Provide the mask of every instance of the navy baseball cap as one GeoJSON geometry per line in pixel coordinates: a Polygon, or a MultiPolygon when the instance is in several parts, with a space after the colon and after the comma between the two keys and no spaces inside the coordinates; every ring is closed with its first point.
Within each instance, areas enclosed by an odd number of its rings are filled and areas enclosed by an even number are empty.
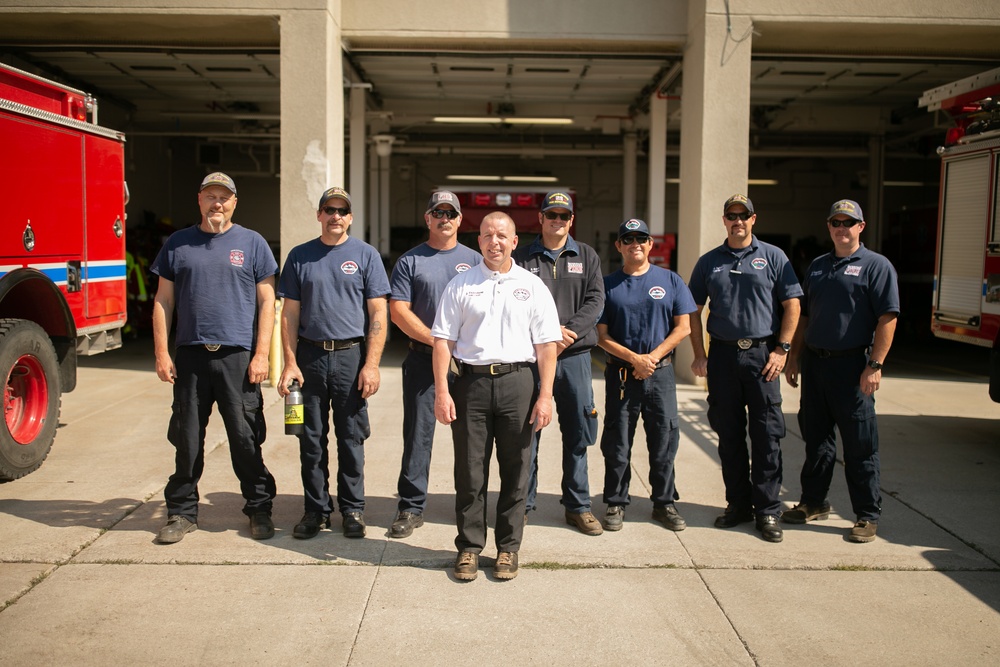
{"type": "Polygon", "coordinates": [[[322,209],[325,204],[331,199],[336,198],[344,199],[347,203],[349,209],[352,206],[350,196],[342,187],[331,187],[323,193],[319,202],[318,209],[322,209]]]}
{"type": "Polygon", "coordinates": [[[630,219],[620,224],[618,232],[618,239],[630,234],[643,234],[649,236],[650,234],[647,224],[643,221],[638,219],[630,219]]]}
{"type": "Polygon", "coordinates": [[[429,200],[425,213],[429,213],[441,204],[449,204],[461,215],[461,208],[458,196],[449,191],[443,190],[433,192],[429,200]]]}
{"type": "Polygon", "coordinates": [[[574,209],[572,197],[567,193],[559,191],[555,191],[547,194],[544,199],[541,210],[543,212],[556,208],[563,208],[572,213],[574,209]]]}
{"type": "Polygon", "coordinates": [[[746,208],[749,213],[753,214],[755,213],[753,203],[747,196],[740,194],[734,194],[728,199],[726,201],[724,205],[724,215],[732,205],[741,204],[746,208]]]}
{"type": "Polygon", "coordinates": [[[858,221],[864,221],[863,213],[859,204],[853,200],[843,199],[836,202],[832,205],[827,219],[828,221],[836,215],[844,215],[858,221]]]}
{"type": "Polygon", "coordinates": [[[229,190],[235,195],[237,194],[236,185],[232,178],[226,174],[221,172],[214,172],[205,176],[200,186],[199,192],[207,187],[214,185],[222,186],[229,190]]]}

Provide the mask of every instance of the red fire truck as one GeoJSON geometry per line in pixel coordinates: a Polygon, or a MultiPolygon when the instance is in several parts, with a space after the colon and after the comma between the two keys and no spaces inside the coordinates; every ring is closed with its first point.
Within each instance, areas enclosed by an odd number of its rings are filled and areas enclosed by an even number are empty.
{"type": "Polygon", "coordinates": [[[37,469],[48,455],[58,424],[62,393],[74,390],[76,383],[77,355],[90,355],[119,347],[126,316],[125,208],[128,193],[124,180],[124,135],[97,125],[97,102],[90,95],[0,63],[0,224],[0,377],[5,378],[3,401],[4,419],[0,427],[0,479],[17,479],[37,469]]]}
{"type": "Polygon", "coordinates": [[[936,336],[990,348],[990,397],[1000,403],[1000,72],[999,68],[925,92],[919,103],[930,110],[947,114],[954,125],[948,131],[944,146],[938,149],[942,162],[937,251],[931,328],[936,336]]]}

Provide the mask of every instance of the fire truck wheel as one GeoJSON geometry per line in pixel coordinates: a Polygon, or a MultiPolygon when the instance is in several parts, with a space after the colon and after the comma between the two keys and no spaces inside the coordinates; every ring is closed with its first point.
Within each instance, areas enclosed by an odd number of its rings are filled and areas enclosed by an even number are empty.
{"type": "Polygon", "coordinates": [[[19,478],[32,472],[40,466],[50,451],[58,423],[61,399],[61,390],[56,354],[50,339],[40,326],[27,320],[0,318],[0,372],[5,379],[3,402],[4,419],[0,429],[0,479],[10,480],[19,478]]]}

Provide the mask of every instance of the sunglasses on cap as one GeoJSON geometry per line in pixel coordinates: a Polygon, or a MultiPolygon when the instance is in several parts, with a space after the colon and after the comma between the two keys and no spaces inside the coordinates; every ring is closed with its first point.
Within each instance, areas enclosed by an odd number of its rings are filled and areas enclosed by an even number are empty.
{"type": "Polygon", "coordinates": [[[650,240],[650,237],[647,235],[641,235],[632,234],[621,237],[619,240],[622,244],[627,245],[631,245],[637,242],[640,244],[644,244],[650,240]]]}
{"type": "Polygon", "coordinates": [[[846,228],[851,228],[860,222],[860,221],[853,219],[840,220],[838,219],[832,219],[827,221],[831,227],[836,228],[843,226],[846,228]]]}
{"type": "Polygon", "coordinates": [[[754,215],[748,211],[746,211],[739,213],[726,213],[724,217],[728,221],[732,222],[738,219],[741,220],[746,221],[754,215]]]}
{"type": "Polygon", "coordinates": [[[351,214],[351,208],[339,207],[325,206],[321,209],[325,214],[330,215],[338,214],[341,217],[351,214]]]}
{"type": "Polygon", "coordinates": [[[446,217],[450,220],[456,219],[460,214],[456,210],[433,209],[428,213],[433,217],[437,219],[441,219],[446,217]]]}
{"type": "Polygon", "coordinates": [[[573,213],[557,213],[552,211],[548,211],[543,213],[544,217],[549,220],[556,220],[557,218],[563,221],[569,221],[573,217],[573,213]]]}

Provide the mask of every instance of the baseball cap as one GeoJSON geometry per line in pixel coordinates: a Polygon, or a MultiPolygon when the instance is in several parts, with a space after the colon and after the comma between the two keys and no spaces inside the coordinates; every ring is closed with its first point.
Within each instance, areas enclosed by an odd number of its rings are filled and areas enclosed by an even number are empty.
{"type": "Polygon", "coordinates": [[[337,198],[343,198],[347,203],[349,208],[352,206],[350,196],[342,187],[331,187],[324,192],[319,201],[318,209],[321,209],[330,199],[337,198]]]}
{"type": "Polygon", "coordinates": [[[209,186],[218,185],[226,188],[236,195],[237,191],[235,183],[231,177],[224,173],[220,172],[213,172],[204,177],[199,189],[199,192],[209,186]]]}
{"type": "Polygon", "coordinates": [[[556,208],[562,208],[566,209],[572,213],[574,209],[572,197],[567,193],[559,191],[555,191],[547,194],[544,199],[542,204],[541,211],[544,212],[556,208]]]}
{"type": "Polygon", "coordinates": [[[831,207],[827,220],[831,219],[836,215],[845,215],[855,220],[864,221],[862,210],[859,204],[853,200],[843,199],[834,203],[831,207]]]}
{"type": "Polygon", "coordinates": [[[433,210],[438,206],[442,204],[449,204],[459,213],[461,213],[461,207],[457,195],[449,191],[444,190],[440,190],[432,193],[427,205],[425,213],[433,210]]]}
{"type": "Polygon", "coordinates": [[[637,219],[630,219],[620,224],[618,232],[618,240],[629,234],[641,234],[650,235],[650,233],[647,225],[644,221],[637,219]]]}
{"type": "Polygon", "coordinates": [[[740,194],[735,194],[725,201],[723,213],[726,213],[730,207],[735,204],[741,204],[746,208],[749,213],[753,214],[755,213],[753,203],[747,196],[740,194]]]}

